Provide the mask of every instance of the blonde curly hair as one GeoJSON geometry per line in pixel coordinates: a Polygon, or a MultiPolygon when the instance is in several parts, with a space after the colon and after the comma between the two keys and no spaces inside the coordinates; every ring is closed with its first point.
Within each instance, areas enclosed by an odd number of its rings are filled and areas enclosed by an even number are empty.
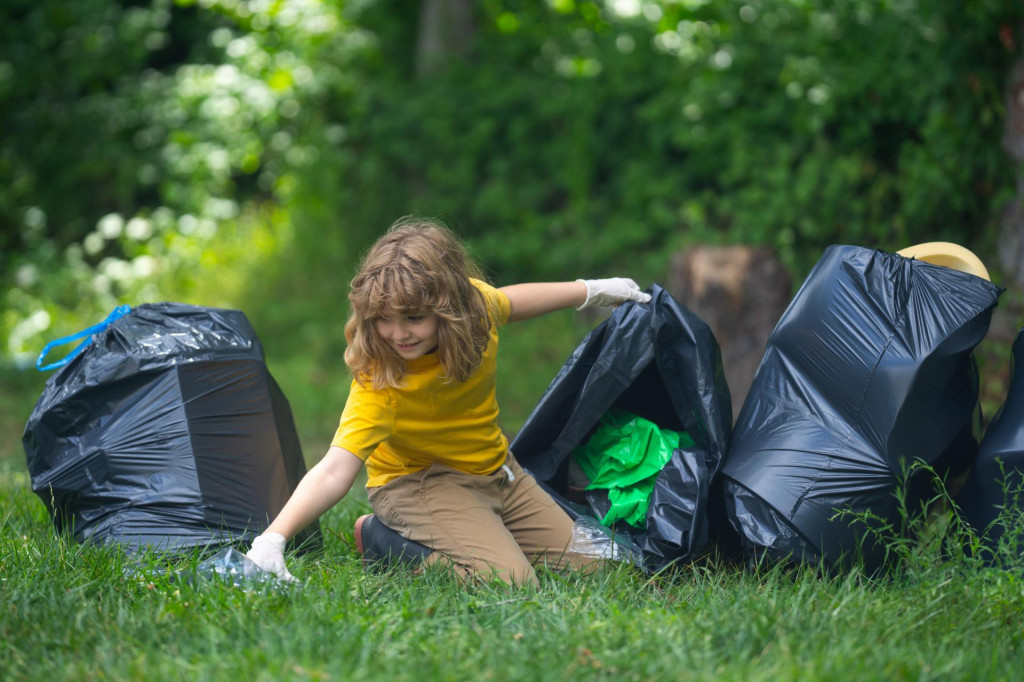
{"type": "Polygon", "coordinates": [[[438,221],[406,216],[398,221],[374,243],[362,260],[358,272],[351,282],[349,318],[344,329],[348,345],[343,358],[357,382],[377,389],[400,386],[407,370],[405,361],[376,331],[375,320],[394,315],[436,315],[438,319],[438,355],[446,378],[451,381],[465,381],[479,365],[488,341],[490,325],[483,296],[471,282],[470,278],[483,279],[479,267],[474,263],[457,237],[438,221]]]}

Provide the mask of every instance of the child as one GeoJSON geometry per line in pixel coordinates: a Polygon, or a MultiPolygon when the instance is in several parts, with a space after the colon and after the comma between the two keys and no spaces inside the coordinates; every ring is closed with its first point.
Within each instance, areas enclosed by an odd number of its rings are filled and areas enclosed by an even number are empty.
{"type": "Polygon", "coordinates": [[[568,553],[573,527],[571,519],[517,463],[499,426],[495,386],[499,326],[560,309],[650,300],[632,280],[620,278],[568,282],[519,284],[496,289],[485,283],[459,241],[444,227],[425,220],[401,219],[370,248],[350,286],[350,316],[344,331],[348,344],[344,358],[354,377],[338,430],[325,457],[306,474],[280,513],[246,555],[262,568],[294,581],[283,560],[284,542],[346,496],[362,465],[367,464],[367,495],[376,518],[405,537],[435,550],[426,561],[447,560],[464,576],[495,577],[512,584],[537,584],[532,562],[541,559],[556,567],[579,567],[594,559],[568,553]]]}

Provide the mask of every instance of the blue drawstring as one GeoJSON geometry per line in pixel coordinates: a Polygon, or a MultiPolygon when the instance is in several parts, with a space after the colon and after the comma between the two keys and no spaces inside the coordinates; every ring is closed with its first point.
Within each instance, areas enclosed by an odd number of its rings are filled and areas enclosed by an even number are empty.
{"type": "Polygon", "coordinates": [[[105,330],[116,320],[128,314],[131,310],[130,305],[121,305],[116,308],[101,322],[69,336],[49,342],[43,349],[36,361],[36,368],[40,371],[46,371],[58,368],[67,364],[82,351],[85,346],[93,340],[93,336],[105,330]],[[47,354],[55,347],[74,341],[84,337],[88,337],[62,359],[45,366],[42,363],[47,354]]]}

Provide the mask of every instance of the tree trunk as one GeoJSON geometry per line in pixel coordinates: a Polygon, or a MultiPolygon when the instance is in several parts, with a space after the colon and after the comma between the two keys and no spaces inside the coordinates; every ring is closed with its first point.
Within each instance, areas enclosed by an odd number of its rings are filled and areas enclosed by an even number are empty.
{"type": "MultiPolygon", "coordinates": [[[[1017,191],[1015,197],[1003,211],[1001,222],[1000,253],[1000,262],[1007,276],[1017,287],[1024,287],[1024,268],[1019,267],[1024,260],[1024,50],[1020,50],[1017,60],[1011,71],[1007,87],[1007,110],[1003,146],[1018,165],[1016,180],[1017,191]]],[[[1020,34],[1024,37],[1024,26],[1020,34]]]]}
{"type": "Polygon", "coordinates": [[[416,74],[421,78],[444,69],[453,57],[466,57],[475,32],[474,12],[472,0],[422,0],[416,59],[416,74]]]}

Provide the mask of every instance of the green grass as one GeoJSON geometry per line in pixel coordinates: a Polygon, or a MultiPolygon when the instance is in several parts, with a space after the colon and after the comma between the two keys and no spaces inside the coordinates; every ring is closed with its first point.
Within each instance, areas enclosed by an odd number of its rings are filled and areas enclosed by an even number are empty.
{"type": "Polygon", "coordinates": [[[856,572],[827,577],[812,568],[696,566],[653,578],[617,564],[592,575],[543,573],[539,590],[461,585],[441,569],[418,576],[402,570],[364,572],[351,541],[351,523],[366,507],[357,495],[324,516],[325,548],[321,554],[290,558],[290,566],[304,582],[295,588],[264,585],[248,590],[212,579],[184,579],[196,558],[174,564],[155,555],[134,560],[115,549],[81,546],[57,537],[17,458],[0,460],[0,680],[244,679],[445,680],[666,680],[1007,680],[1018,679],[1024,662],[1024,581],[1018,573],[990,569],[930,553],[883,579],[871,580],[856,572]]]}

